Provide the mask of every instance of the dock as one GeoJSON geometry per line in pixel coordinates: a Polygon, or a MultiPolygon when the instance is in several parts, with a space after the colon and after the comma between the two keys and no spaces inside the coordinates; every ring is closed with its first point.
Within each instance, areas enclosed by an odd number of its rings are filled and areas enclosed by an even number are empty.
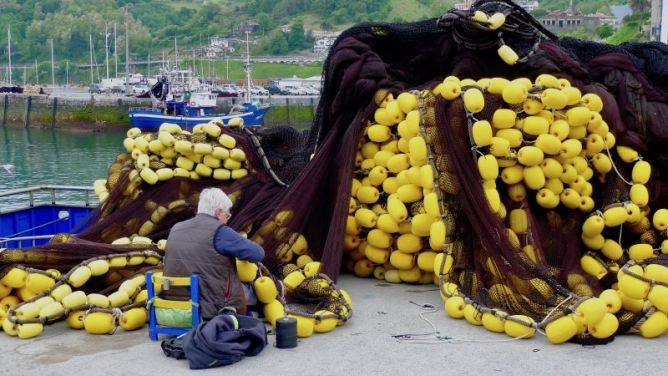
{"type": "MultiPolygon", "coordinates": [[[[541,333],[530,339],[514,339],[447,317],[435,286],[427,285],[390,284],[372,279],[362,279],[343,274],[337,284],[351,294],[353,302],[353,317],[349,322],[328,334],[317,334],[301,340],[295,349],[279,349],[275,347],[275,335],[269,334],[269,345],[258,355],[227,367],[196,371],[198,375],[227,374],[238,376],[281,375],[514,375],[658,375],[663,373],[661,364],[668,344],[668,335],[653,339],[644,339],[637,335],[621,335],[607,345],[588,347],[570,343],[553,346],[541,333]],[[453,339],[431,344],[401,343],[391,336],[399,334],[432,332],[431,326],[420,318],[420,313],[434,325],[440,336],[453,339]],[[424,314],[423,304],[432,304],[438,311],[424,314]]],[[[23,340],[0,334],[0,349],[4,375],[68,375],[77,374],[100,375],[177,375],[190,374],[187,361],[168,358],[163,355],[159,342],[150,342],[146,328],[133,332],[124,332],[119,328],[115,335],[97,336],[69,329],[63,321],[45,328],[43,334],[33,339],[23,340]]]]}

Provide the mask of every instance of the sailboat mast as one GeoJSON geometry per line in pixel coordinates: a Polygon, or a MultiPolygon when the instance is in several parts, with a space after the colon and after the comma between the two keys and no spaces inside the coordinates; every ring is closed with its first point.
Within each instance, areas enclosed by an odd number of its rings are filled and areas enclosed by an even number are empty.
{"type": "Polygon", "coordinates": [[[178,51],[176,35],[174,37],[174,41],[175,59],[176,68],[178,71],[178,65],[179,61],[178,56],[178,51]]]}
{"type": "Polygon", "coordinates": [[[36,80],[36,85],[39,85],[39,73],[38,68],[37,59],[35,59],[35,64],[36,80]]]}
{"type": "Polygon", "coordinates": [[[108,33],[108,24],[109,23],[105,22],[105,56],[106,74],[106,78],[108,81],[109,77],[109,64],[108,51],[109,53],[108,38],[109,34],[108,33]]]}
{"type": "Polygon", "coordinates": [[[249,54],[249,32],[250,31],[246,30],[246,67],[247,83],[246,100],[249,104],[251,100],[251,77],[250,79],[251,68],[249,54]]]}
{"type": "Polygon", "coordinates": [[[11,28],[12,27],[8,26],[8,76],[9,86],[13,85],[12,84],[12,71],[11,50],[11,28]]]}
{"type": "Polygon", "coordinates": [[[117,46],[117,25],[115,21],[114,24],[114,51],[115,71],[115,78],[118,78],[118,65],[117,46]]]}
{"type": "Polygon", "coordinates": [[[125,32],[126,36],[125,40],[126,46],[125,75],[126,76],[125,80],[126,94],[130,93],[129,92],[129,42],[128,21],[128,9],[126,5],[125,14],[125,32]]]}
{"type": "Polygon", "coordinates": [[[90,62],[90,78],[91,86],[94,82],[93,69],[93,57],[92,38],[92,33],[89,33],[89,42],[90,62]]]}
{"type": "Polygon", "coordinates": [[[51,59],[51,68],[52,84],[52,88],[55,88],[55,81],[54,62],[54,53],[53,42],[53,38],[50,38],[51,59]]]}

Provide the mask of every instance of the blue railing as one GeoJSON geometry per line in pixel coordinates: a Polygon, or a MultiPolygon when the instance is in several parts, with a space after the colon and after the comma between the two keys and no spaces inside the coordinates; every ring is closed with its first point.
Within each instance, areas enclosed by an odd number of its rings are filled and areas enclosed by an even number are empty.
{"type": "Polygon", "coordinates": [[[97,203],[97,199],[91,200],[96,195],[91,195],[93,189],[88,187],[68,186],[37,186],[27,188],[17,189],[0,192],[0,248],[20,248],[36,246],[47,243],[52,236],[59,233],[70,233],[74,230],[83,229],[89,220],[89,214],[97,203]]]}

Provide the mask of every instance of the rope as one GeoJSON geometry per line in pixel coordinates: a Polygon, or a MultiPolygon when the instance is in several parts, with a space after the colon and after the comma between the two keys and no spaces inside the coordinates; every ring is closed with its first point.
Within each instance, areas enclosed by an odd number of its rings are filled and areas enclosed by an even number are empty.
{"type": "Polygon", "coordinates": [[[455,338],[450,336],[440,335],[440,333],[432,322],[424,316],[425,314],[438,312],[439,309],[430,304],[423,304],[421,305],[410,300],[409,303],[416,305],[422,309],[418,316],[432,328],[432,332],[413,334],[409,333],[405,334],[391,335],[391,337],[395,339],[396,342],[411,344],[452,344],[475,343],[505,343],[514,341],[527,337],[532,334],[529,332],[521,336],[509,338],[509,339],[496,340],[459,338],[455,338]]]}
{"type": "Polygon", "coordinates": [[[619,170],[614,162],[608,146],[604,138],[604,143],[606,151],[612,166],[615,172],[622,181],[626,184],[633,187],[633,183],[626,180],[619,170]]]}

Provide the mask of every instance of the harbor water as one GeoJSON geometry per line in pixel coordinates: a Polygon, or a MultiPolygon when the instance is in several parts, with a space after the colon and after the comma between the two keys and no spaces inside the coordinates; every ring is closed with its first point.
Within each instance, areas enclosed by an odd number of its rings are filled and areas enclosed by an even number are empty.
{"type": "MultiPolygon", "coordinates": [[[[123,151],[122,142],[125,136],[125,132],[84,133],[80,132],[58,131],[35,129],[21,129],[6,127],[0,129],[0,192],[14,189],[40,185],[92,186],[93,180],[107,178],[107,169],[118,153],[123,151]]],[[[0,199],[0,211],[4,211],[27,197],[14,197],[10,199],[0,199]]],[[[73,192],[57,199],[74,199],[82,194],[73,192]]]]}

